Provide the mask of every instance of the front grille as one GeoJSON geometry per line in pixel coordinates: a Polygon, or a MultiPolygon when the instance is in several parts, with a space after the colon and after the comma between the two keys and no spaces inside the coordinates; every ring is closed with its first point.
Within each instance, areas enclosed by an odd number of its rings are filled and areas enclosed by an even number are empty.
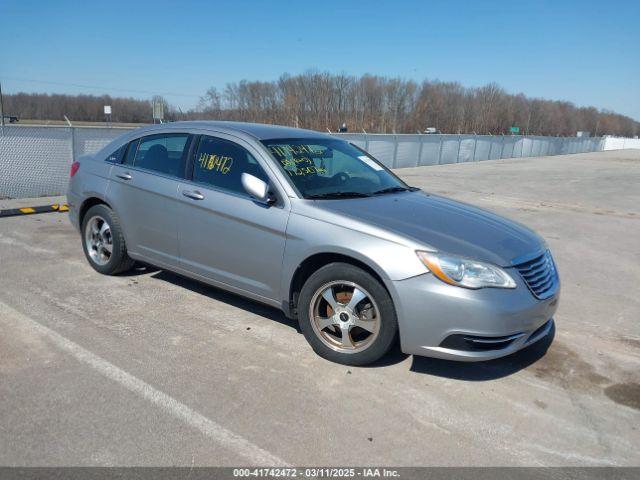
{"type": "Polygon", "coordinates": [[[551,297],[556,291],[558,283],[558,275],[553,260],[549,251],[546,251],[544,254],[532,260],[514,266],[519,272],[530,290],[538,299],[545,299],[551,297]]]}

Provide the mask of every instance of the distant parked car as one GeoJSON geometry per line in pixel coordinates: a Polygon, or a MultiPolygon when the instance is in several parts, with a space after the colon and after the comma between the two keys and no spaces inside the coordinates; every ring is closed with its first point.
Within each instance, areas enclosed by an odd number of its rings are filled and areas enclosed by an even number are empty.
{"type": "Polygon", "coordinates": [[[178,122],[136,130],[123,135],[96,154],[72,163],[68,196],[71,221],[80,232],[85,255],[93,269],[110,276],[131,269],[136,259],[282,309],[288,317],[297,318],[308,342],[318,354],[337,363],[367,365],[383,356],[398,338],[405,353],[467,361],[486,360],[510,354],[551,334],[560,288],[555,264],[545,242],[528,228],[491,213],[410,187],[365,151],[341,139],[311,131],[266,125],[225,122],[178,122]]]}
{"type": "Polygon", "coordinates": [[[19,120],[17,116],[5,115],[3,115],[4,121],[7,122],[11,123],[15,123],[19,122],[19,120]]]}

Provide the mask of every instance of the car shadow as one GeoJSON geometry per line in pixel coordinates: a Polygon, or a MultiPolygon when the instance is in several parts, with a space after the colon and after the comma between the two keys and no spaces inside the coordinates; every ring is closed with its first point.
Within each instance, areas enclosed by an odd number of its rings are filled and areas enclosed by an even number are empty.
{"type": "Polygon", "coordinates": [[[159,271],[160,269],[156,267],[141,263],[136,261],[134,267],[124,272],[119,273],[118,276],[123,277],[134,277],[140,275],[152,273],[159,271]]]}
{"type": "MultiPolygon", "coordinates": [[[[462,362],[417,356],[413,355],[410,371],[416,373],[425,374],[465,381],[489,381],[508,376],[528,367],[544,357],[555,336],[555,324],[547,336],[534,344],[520,351],[503,358],[481,362],[462,362]]],[[[168,271],[149,266],[136,264],[135,269],[120,275],[127,276],[132,276],[151,273],[150,277],[157,280],[164,281],[217,301],[242,309],[280,323],[293,329],[298,333],[302,333],[296,320],[287,318],[281,310],[168,271]]],[[[399,342],[396,342],[389,352],[379,360],[371,364],[360,368],[379,368],[391,366],[405,361],[410,355],[401,352],[399,342]]]]}
{"type": "Polygon", "coordinates": [[[424,357],[414,356],[410,370],[413,372],[466,381],[488,381],[506,377],[526,368],[535,363],[545,356],[555,337],[555,324],[547,336],[530,346],[524,349],[505,357],[493,360],[480,362],[460,362],[424,357]]]}
{"type": "Polygon", "coordinates": [[[214,300],[248,311],[252,313],[280,323],[289,327],[293,328],[296,332],[301,333],[299,326],[297,321],[286,317],[282,311],[278,309],[240,296],[217,288],[204,283],[193,280],[165,270],[152,270],[154,272],[150,277],[157,280],[168,282],[214,300]]]}

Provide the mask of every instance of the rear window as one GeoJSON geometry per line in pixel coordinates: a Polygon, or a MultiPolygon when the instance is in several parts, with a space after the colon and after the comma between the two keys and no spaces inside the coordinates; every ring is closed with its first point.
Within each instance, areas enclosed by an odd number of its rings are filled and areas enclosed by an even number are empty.
{"type": "Polygon", "coordinates": [[[116,163],[120,162],[120,159],[127,145],[124,145],[116,150],[108,156],[105,159],[106,162],[116,163]]]}

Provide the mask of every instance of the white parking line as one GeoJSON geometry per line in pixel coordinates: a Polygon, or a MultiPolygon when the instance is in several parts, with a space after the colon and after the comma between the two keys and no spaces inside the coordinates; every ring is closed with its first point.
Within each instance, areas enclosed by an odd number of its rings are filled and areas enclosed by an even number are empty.
{"type": "Polygon", "coordinates": [[[136,394],[161,408],[171,415],[189,425],[217,443],[243,457],[256,465],[273,466],[287,466],[286,462],[274,455],[190,408],[186,405],[146,383],[72,341],[1,302],[0,303],[0,318],[4,321],[11,319],[27,325],[41,335],[47,338],[59,348],[104,376],[116,382],[128,390],[136,394]]]}

